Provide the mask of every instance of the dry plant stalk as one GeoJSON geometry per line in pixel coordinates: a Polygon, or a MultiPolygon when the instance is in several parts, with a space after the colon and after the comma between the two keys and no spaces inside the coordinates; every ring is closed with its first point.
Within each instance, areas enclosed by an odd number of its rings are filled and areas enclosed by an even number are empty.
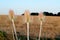
{"type": "Polygon", "coordinates": [[[26,9],[24,16],[25,14],[25,20],[27,24],[27,40],[29,40],[29,28],[30,16],[30,12],[27,10],[26,9]]]}
{"type": "Polygon", "coordinates": [[[25,20],[26,22],[30,22],[30,13],[27,9],[24,14],[25,16],[25,20]]]}
{"type": "Polygon", "coordinates": [[[39,35],[39,39],[37,40],[40,40],[41,35],[42,31],[42,24],[44,23],[42,23],[44,19],[44,17],[43,13],[40,13],[39,16],[40,26],[39,35]]]}
{"type": "Polygon", "coordinates": [[[15,38],[16,36],[16,40],[18,40],[17,34],[14,21],[14,14],[13,10],[10,10],[9,13],[10,18],[12,22],[13,26],[12,28],[14,29],[12,29],[13,35],[13,40],[15,40],[15,38]],[[14,36],[15,33],[15,37],[14,36]]]}
{"type": "Polygon", "coordinates": [[[13,10],[10,10],[9,12],[9,16],[11,20],[14,19],[14,14],[13,10]]]}

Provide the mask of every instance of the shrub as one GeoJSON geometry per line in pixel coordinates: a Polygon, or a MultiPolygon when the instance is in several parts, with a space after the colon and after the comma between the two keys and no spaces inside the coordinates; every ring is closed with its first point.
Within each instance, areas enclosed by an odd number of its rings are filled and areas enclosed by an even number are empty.
{"type": "Polygon", "coordinates": [[[8,40],[6,34],[6,32],[0,31],[0,40],[8,40]]]}

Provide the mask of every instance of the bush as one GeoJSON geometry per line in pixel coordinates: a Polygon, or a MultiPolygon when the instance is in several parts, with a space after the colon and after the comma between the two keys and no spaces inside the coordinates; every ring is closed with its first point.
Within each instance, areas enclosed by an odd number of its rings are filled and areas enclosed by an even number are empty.
{"type": "Polygon", "coordinates": [[[60,40],[60,35],[56,35],[55,40],[60,40]]]}
{"type": "Polygon", "coordinates": [[[7,40],[7,37],[5,32],[1,31],[0,32],[0,40],[7,40]]]}

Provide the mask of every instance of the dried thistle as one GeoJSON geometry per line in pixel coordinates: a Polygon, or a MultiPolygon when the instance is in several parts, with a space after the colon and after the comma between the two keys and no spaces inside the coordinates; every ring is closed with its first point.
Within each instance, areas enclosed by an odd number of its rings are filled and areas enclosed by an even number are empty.
{"type": "Polygon", "coordinates": [[[26,22],[30,22],[30,14],[28,13],[31,13],[27,10],[26,9],[24,16],[25,14],[25,18],[26,22]]]}
{"type": "Polygon", "coordinates": [[[12,9],[11,11],[10,9],[9,14],[10,19],[14,19],[14,13],[12,9]]]}

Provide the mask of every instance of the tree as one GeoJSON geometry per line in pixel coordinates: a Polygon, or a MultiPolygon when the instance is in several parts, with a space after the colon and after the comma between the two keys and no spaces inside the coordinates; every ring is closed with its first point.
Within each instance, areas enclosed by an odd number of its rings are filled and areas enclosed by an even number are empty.
{"type": "Polygon", "coordinates": [[[36,16],[40,14],[38,13],[31,13],[30,15],[36,16]]]}
{"type": "Polygon", "coordinates": [[[60,16],[60,12],[59,11],[57,15],[60,16]]]}
{"type": "Polygon", "coordinates": [[[49,13],[50,16],[53,16],[53,13],[49,13]]]}
{"type": "Polygon", "coordinates": [[[24,15],[23,13],[22,15],[24,15]]]}
{"type": "Polygon", "coordinates": [[[49,16],[50,16],[49,12],[43,12],[44,15],[49,16]]]}
{"type": "Polygon", "coordinates": [[[57,16],[57,14],[53,14],[53,16],[57,16]]]}

